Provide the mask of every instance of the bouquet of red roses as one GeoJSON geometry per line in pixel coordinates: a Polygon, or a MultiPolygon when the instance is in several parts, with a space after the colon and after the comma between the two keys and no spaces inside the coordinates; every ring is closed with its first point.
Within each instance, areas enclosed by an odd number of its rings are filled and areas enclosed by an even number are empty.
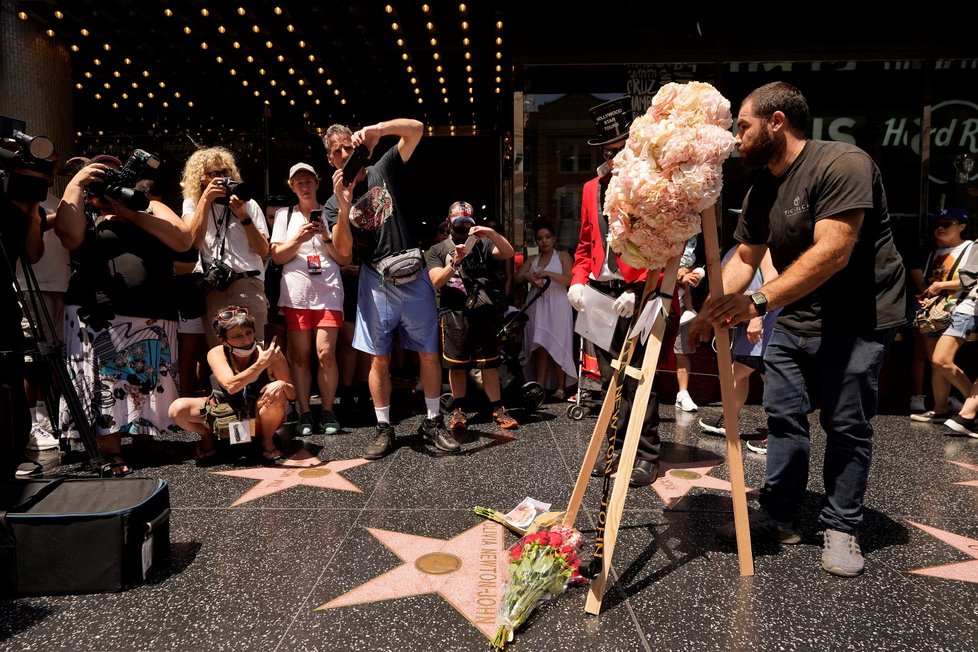
{"type": "Polygon", "coordinates": [[[513,638],[514,631],[523,624],[540,601],[554,598],[563,593],[568,584],[580,584],[586,581],[578,572],[580,561],[578,554],[582,541],[582,534],[574,528],[556,525],[544,530],[524,536],[510,550],[510,561],[507,578],[500,604],[500,627],[490,646],[497,650],[503,650],[513,638]]]}

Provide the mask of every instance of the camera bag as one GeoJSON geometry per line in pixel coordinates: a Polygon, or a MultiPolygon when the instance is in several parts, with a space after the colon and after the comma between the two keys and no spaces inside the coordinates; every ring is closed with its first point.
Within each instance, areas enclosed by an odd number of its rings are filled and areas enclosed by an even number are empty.
{"type": "Polygon", "coordinates": [[[161,478],[61,478],[57,479],[21,480],[0,483],[0,595],[14,596],[115,592],[143,584],[151,571],[161,570],[168,565],[170,554],[169,518],[170,502],[167,482],[161,478]]]}
{"type": "Polygon", "coordinates": [[[419,248],[413,248],[389,255],[380,260],[376,265],[376,271],[381,275],[385,282],[394,285],[402,285],[410,282],[419,277],[424,268],[424,261],[419,248]]]}

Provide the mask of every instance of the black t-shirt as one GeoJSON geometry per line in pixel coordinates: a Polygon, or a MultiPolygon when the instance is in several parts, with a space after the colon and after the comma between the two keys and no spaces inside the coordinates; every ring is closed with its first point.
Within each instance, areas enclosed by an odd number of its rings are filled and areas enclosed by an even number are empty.
{"type": "Polygon", "coordinates": [[[11,275],[12,268],[16,269],[16,262],[20,257],[29,224],[28,216],[17,206],[12,203],[4,196],[0,196],[0,234],[6,259],[0,261],[0,305],[4,306],[0,320],[0,350],[20,351],[24,349],[24,337],[21,323],[22,315],[18,297],[14,285],[15,278],[11,275]]]}
{"type": "Polygon", "coordinates": [[[120,220],[103,220],[87,228],[82,245],[71,254],[72,271],[65,298],[66,305],[75,305],[90,310],[98,310],[124,316],[176,320],[177,312],[173,290],[173,264],[175,252],[158,239],[133,224],[120,220]]]}
{"type": "MultiPolygon", "coordinates": [[[[467,299],[474,292],[480,292],[476,307],[483,309],[501,310],[504,291],[504,283],[498,272],[499,268],[498,261],[492,257],[493,243],[487,238],[483,238],[478,241],[469,254],[464,257],[460,265],[460,272],[454,276],[439,290],[439,309],[444,310],[460,310],[465,308],[467,299]]],[[[448,266],[448,257],[454,252],[456,246],[451,237],[430,247],[425,255],[428,268],[448,266]]]]}
{"type": "Polygon", "coordinates": [[[810,140],[783,176],[775,177],[764,169],[747,194],[734,238],[743,243],[768,245],[775,268],[781,273],[812,245],[816,221],[854,209],[864,209],[865,213],[859,235],[847,266],[809,294],[783,308],[776,324],[797,335],[819,335],[823,333],[863,334],[905,324],[906,273],[893,239],[884,190],[879,169],[868,155],[858,147],[845,143],[810,140]]]}
{"type": "MultiPolygon", "coordinates": [[[[393,145],[376,164],[368,167],[366,178],[352,190],[353,201],[350,210],[350,218],[354,255],[369,263],[376,263],[384,257],[415,247],[403,208],[399,202],[401,181],[405,165],[397,147],[393,145]]],[[[325,204],[323,214],[330,229],[335,225],[338,217],[338,202],[334,194],[325,204]]]]}

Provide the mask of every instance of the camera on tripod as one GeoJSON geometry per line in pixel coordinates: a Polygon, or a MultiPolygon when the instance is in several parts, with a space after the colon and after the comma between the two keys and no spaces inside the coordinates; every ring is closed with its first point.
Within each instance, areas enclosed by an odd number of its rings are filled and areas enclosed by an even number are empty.
{"type": "Polygon", "coordinates": [[[215,199],[213,203],[223,205],[228,204],[232,195],[236,196],[243,201],[248,201],[253,199],[253,193],[249,186],[243,182],[228,178],[224,178],[219,183],[226,191],[225,196],[215,199]]]}
{"type": "Polygon", "coordinates": [[[90,195],[97,197],[108,197],[118,201],[133,211],[142,211],[149,207],[149,200],[145,193],[135,190],[133,187],[147,168],[154,170],[160,165],[160,160],[154,155],[140,149],[136,149],[120,169],[109,168],[105,170],[101,180],[92,182],[87,189],[90,195]]]}
{"type": "Polygon", "coordinates": [[[55,148],[53,142],[45,136],[32,136],[14,128],[9,135],[4,134],[0,146],[0,176],[2,176],[2,190],[12,199],[32,201],[43,201],[47,195],[47,190],[53,178],[55,169],[55,148]]]}

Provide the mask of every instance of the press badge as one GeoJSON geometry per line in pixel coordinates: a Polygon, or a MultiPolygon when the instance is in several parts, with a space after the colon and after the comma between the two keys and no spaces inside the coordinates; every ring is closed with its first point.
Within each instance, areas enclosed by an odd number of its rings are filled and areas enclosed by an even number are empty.
{"type": "Polygon", "coordinates": [[[320,255],[316,254],[317,255],[307,255],[307,270],[309,274],[314,275],[321,274],[321,259],[320,255]]]}
{"type": "Polygon", "coordinates": [[[250,419],[245,421],[236,421],[232,422],[228,425],[229,431],[229,440],[231,445],[238,444],[247,443],[251,441],[254,430],[254,419],[250,419]]]}

